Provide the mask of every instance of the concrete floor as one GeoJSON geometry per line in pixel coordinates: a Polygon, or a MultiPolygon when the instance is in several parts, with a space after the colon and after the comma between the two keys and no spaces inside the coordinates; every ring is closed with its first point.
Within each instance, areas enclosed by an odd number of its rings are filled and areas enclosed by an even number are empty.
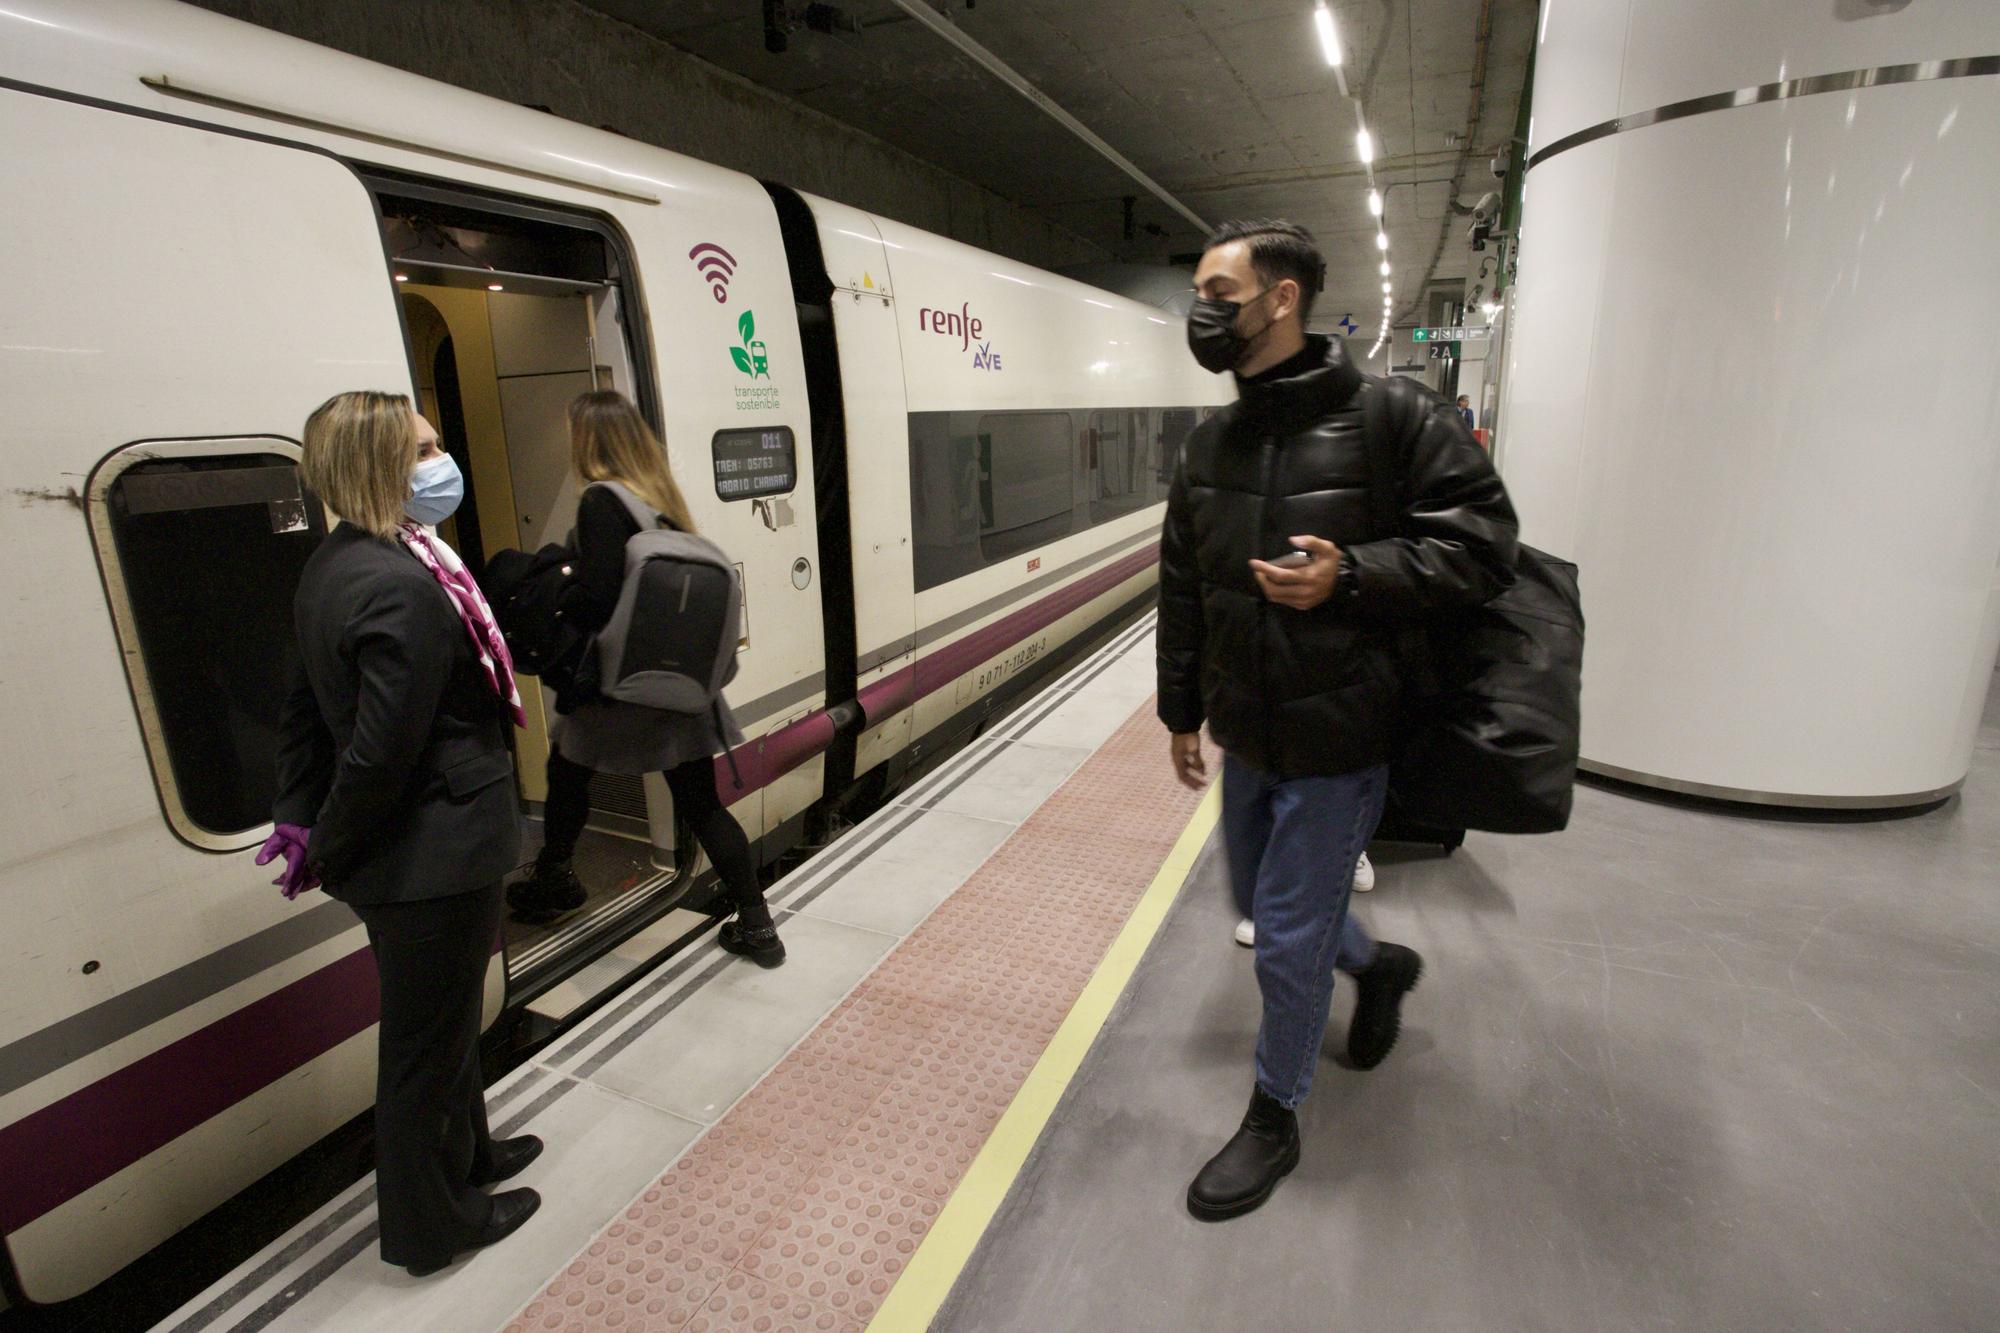
{"type": "MultiPolygon", "coordinates": [[[[1235,948],[1217,848],[1210,847],[934,1327],[955,1330],[2000,1328],[2000,689],[1996,687],[1964,797],[1922,817],[1884,822],[1806,823],[1684,809],[1583,788],[1568,834],[1516,840],[1476,836],[1453,858],[1381,859],[1381,888],[1359,908],[1372,929],[1422,950],[1430,967],[1407,1007],[1402,1044],[1379,1071],[1359,1074],[1326,1059],[1302,1114],[1305,1160],[1261,1212],[1217,1226],[1192,1221],[1181,1202],[1188,1179],[1234,1128],[1248,1096],[1258,1000],[1248,951],[1235,948]]],[[[1353,992],[1341,985],[1327,1049],[1338,1050],[1353,992]]]]}

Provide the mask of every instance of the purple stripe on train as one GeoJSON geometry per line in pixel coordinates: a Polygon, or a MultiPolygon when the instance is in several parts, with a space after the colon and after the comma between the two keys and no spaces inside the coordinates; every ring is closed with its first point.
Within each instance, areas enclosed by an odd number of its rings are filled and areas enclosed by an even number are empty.
{"type": "MultiPolygon", "coordinates": [[[[0,1234],[17,1230],[370,1027],[379,1017],[379,994],[373,960],[362,948],[0,1130],[0,1234]]],[[[1157,544],[1136,551],[868,686],[860,699],[869,724],[877,724],[1146,569],[1157,560],[1157,544]]],[[[723,758],[717,760],[717,788],[728,802],[769,785],[825,750],[835,736],[833,722],[823,710],[743,748],[736,754],[744,785],[738,789],[723,758]]]]}

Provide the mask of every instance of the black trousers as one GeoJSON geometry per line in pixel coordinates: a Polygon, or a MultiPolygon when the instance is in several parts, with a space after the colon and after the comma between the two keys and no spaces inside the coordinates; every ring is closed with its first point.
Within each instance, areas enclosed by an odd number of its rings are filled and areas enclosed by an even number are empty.
{"type": "Polygon", "coordinates": [[[490,1198],[469,1183],[475,1172],[490,1167],[491,1144],[478,1051],[483,986],[500,925],[504,899],[500,884],[467,893],[405,903],[353,906],[367,930],[380,977],[381,1009],[375,1126],[381,1257],[389,1264],[414,1265],[448,1261],[488,1223],[490,1198]]]}
{"type": "MultiPolygon", "coordinates": [[[[744,925],[754,927],[770,921],[746,834],[718,797],[712,758],[702,757],[663,772],[678,816],[686,820],[702,850],[707,853],[744,925]]],[[[590,769],[567,759],[552,748],[547,765],[548,791],[545,802],[545,838],[541,858],[551,863],[568,862],[588,820],[590,769]]]]}

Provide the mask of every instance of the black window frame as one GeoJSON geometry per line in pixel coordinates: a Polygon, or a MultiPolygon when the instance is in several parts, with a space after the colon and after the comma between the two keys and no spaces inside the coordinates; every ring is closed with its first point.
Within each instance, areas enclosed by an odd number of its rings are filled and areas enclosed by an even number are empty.
{"type": "MultiPolygon", "coordinates": [[[[133,598],[112,509],[113,491],[136,466],[149,463],[280,456],[290,462],[294,478],[302,450],[298,440],[278,435],[248,434],[132,441],[110,452],[92,471],[86,485],[86,515],[146,754],[164,817],[175,836],[189,846],[206,852],[229,853],[258,845],[267,838],[271,827],[267,812],[259,822],[232,829],[208,827],[192,810],[183,788],[161,702],[163,696],[155,681],[158,649],[150,653],[133,598]]],[[[299,480],[298,490],[309,555],[330,527],[324,509],[299,480]]],[[[293,649],[288,615],[278,642],[273,645],[270,661],[277,688],[282,690],[282,666],[293,649]]]]}
{"type": "Polygon", "coordinates": [[[1019,558],[1083,532],[1145,512],[1165,502],[1181,443],[1210,409],[1188,404],[1130,406],[937,409],[906,414],[906,442],[913,523],[912,583],[920,594],[1019,558]],[[987,529],[990,504],[978,480],[968,492],[958,464],[966,461],[958,446],[968,442],[974,450],[970,464],[977,473],[979,426],[992,417],[1062,416],[1068,423],[1069,448],[1065,462],[1065,484],[1070,487],[1070,507],[1061,513],[1010,528],[987,529]],[[1101,440],[1094,458],[1088,447],[1102,417],[1119,413],[1122,429],[1138,431],[1121,457],[1136,470],[1131,479],[1137,490],[1113,505],[1091,497],[1094,479],[1104,462],[1101,440]],[[934,495],[924,494],[927,481],[934,488],[941,476],[950,506],[948,529],[925,523],[923,515],[945,516],[934,495]],[[1186,428],[1169,449],[1161,438],[1170,415],[1186,428]],[[960,502],[970,499],[975,520],[968,525],[960,511],[960,502]],[[1156,463],[1152,454],[1157,446],[1163,456],[1156,463]]]}

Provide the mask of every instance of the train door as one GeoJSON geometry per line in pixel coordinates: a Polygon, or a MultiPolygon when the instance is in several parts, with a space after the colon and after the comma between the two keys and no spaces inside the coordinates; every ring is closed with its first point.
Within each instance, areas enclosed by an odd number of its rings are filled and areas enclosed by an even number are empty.
{"type": "Polygon", "coordinates": [[[362,387],[408,391],[404,345],[368,193],[343,162],[310,150],[11,88],[0,90],[0,293],[0,558],[14,574],[0,621],[0,670],[10,697],[0,732],[0,927],[7,979],[0,1042],[11,1053],[0,1086],[0,1229],[23,1294],[46,1303],[82,1292],[367,1107],[374,1003],[361,929],[344,907],[316,895],[286,903],[251,855],[268,834],[284,664],[292,642],[292,580],[324,527],[304,502],[294,463],[305,417],[331,394],[362,387]]]}
{"type": "Polygon", "coordinates": [[[857,210],[815,198],[809,203],[823,257],[833,328],[838,344],[839,393],[846,406],[846,485],[851,523],[855,688],[866,712],[855,758],[855,774],[864,777],[909,750],[913,713],[904,705],[916,644],[910,475],[910,423],[889,256],[871,217],[857,210]]]}
{"type": "MultiPolygon", "coordinates": [[[[436,184],[387,179],[376,182],[386,249],[409,335],[418,400],[466,477],[466,496],[456,516],[439,530],[477,573],[497,551],[565,542],[573,526],[578,490],[570,460],[566,407],[577,395],[598,388],[615,389],[650,407],[650,394],[639,378],[627,320],[630,262],[615,231],[592,217],[475,196],[436,184]]],[[[551,921],[507,919],[509,977],[515,992],[534,991],[600,945],[636,926],[649,906],[663,911],[681,886],[670,797],[657,779],[598,774],[591,786],[591,820],[574,862],[590,896],[582,908],[551,921]]],[[[537,685],[523,693],[528,722],[515,733],[516,772],[532,817],[539,814],[555,710],[553,692],[537,685]]]]}

